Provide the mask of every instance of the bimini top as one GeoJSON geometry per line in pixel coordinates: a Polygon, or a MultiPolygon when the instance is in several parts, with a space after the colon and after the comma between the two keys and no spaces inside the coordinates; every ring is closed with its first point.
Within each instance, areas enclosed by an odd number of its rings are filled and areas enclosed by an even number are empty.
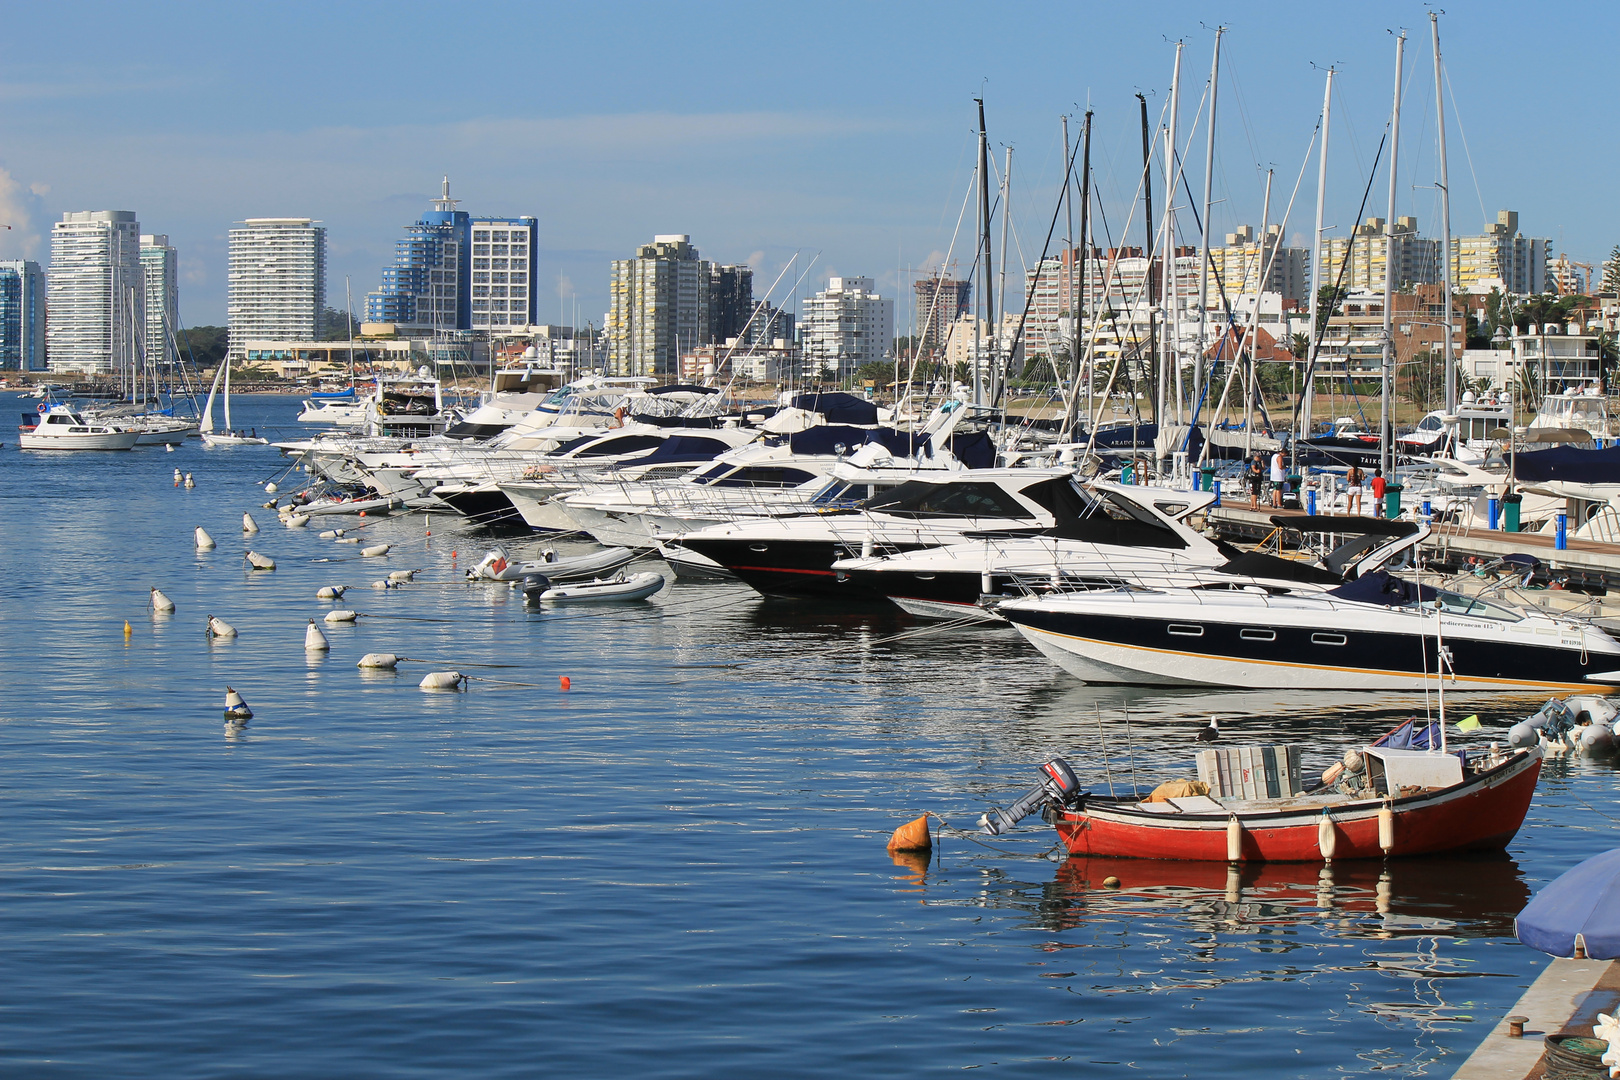
{"type": "Polygon", "coordinates": [[[1588,484],[1620,484],[1620,445],[1601,449],[1581,449],[1564,445],[1542,450],[1517,453],[1513,472],[1518,480],[1530,482],[1555,481],[1588,484]]]}
{"type": "Polygon", "coordinates": [[[1364,574],[1358,579],[1328,591],[1327,595],[1343,600],[1397,607],[1438,598],[1440,592],[1432,586],[1424,586],[1394,577],[1383,570],[1375,570],[1364,574]]]}
{"type": "Polygon", "coordinates": [[[792,399],[792,407],[822,414],[830,424],[875,425],[878,421],[878,414],[876,405],[862,398],[842,392],[802,394],[792,399]]]}
{"type": "Polygon", "coordinates": [[[1415,533],[1419,525],[1409,521],[1360,516],[1340,515],[1272,515],[1269,519],[1273,525],[1300,532],[1318,532],[1362,535],[1403,536],[1415,533]]]}

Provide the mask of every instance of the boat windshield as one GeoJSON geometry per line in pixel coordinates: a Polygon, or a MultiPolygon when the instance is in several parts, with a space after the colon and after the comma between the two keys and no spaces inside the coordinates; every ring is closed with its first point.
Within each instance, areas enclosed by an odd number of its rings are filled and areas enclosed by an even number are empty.
{"type": "MultiPolygon", "coordinates": [[[[1443,590],[1438,593],[1438,603],[1442,612],[1447,614],[1507,622],[1522,621],[1523,614],[1510,606],[1443,590]]],[[[1430,600],[1420,605],[1426,609],[1433,610],[1436,601],[1430,600]]]]}

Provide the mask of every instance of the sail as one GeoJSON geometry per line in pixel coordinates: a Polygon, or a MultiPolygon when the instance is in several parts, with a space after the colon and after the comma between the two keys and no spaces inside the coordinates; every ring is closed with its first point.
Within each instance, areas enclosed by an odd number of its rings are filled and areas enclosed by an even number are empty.
{"type": "MultiPolygon", "coordinates": [[[[213,406],[225,367],[223,359],[218,367],[203,409],[199,424],[199,433],[210,433],[214,432],[213,415],[213,406]]],[[[227,426],[229,422],[227,418],[227,426]]]]}
{"type": "Polygon", "coordinates": [[[234,431],[232,424],[230,405],[230,387],[229,358],[228,354],[222,364],[224,371],[223,402],[223,408],[225,427],[228,433],[234,431]]]}

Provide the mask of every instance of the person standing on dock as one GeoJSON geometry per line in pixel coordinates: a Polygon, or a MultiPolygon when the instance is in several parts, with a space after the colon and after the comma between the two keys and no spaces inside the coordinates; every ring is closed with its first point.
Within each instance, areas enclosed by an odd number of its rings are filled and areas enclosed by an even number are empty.
{"type": "Polygon", "coordinates": [[[1255,453],[1248,467],[1246,476],[1249,489],[1250,501],[1250,510],[1254,512],[1258,511],[1260,497],[1265,479],[1265,470],[1260,453],[1255,453]]]}
{"type": "Polygon", "coordinates": [[[1271,490],[1271,502],[1273,508],[1282,508],[1283,491],[1286,478],[1284,453],[1279,449],[1272,455],[1270,472],[1271,490]]]}
{"type": "Polygon", "coordinates": [[[1346,513],[1353,515],[1360,513],[1362,498],[1362,486],[1365,481],[1365,473],[1357,464],[1351,464],[1346,473],[1347,493],[1347,500],[1346,513]]]}
{"type": "Polygon", "coordinates": [[[1377,467],[1370,484],[1374,503],[1374,516],[1383,516],[1382,506],[1387,483],[1382,473],[1381,467],[1377,467]]]}

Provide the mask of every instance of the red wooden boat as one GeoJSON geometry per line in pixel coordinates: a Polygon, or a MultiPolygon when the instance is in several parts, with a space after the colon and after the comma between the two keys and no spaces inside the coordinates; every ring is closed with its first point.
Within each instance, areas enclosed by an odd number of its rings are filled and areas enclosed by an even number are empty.
{"type": "Polygon", "coordinates": [[[1054,757],[1043,768],[1043,783],[1005,811],[994,810],[981,820],[983,831],[995,835],[1037,808],[1054,825],[1071,855],[1199,861],[1316,862],[1504,849],[1523,823],[1538,779],[1542,757],[1539,748],[1455,754],[1374,746],[1363,749],[1370,786],[1360,795],[1324,786],[1312,792],[1271,797],[1170,797],[1156,801],[1084,793],[1067,764],[1054,757]]]}

